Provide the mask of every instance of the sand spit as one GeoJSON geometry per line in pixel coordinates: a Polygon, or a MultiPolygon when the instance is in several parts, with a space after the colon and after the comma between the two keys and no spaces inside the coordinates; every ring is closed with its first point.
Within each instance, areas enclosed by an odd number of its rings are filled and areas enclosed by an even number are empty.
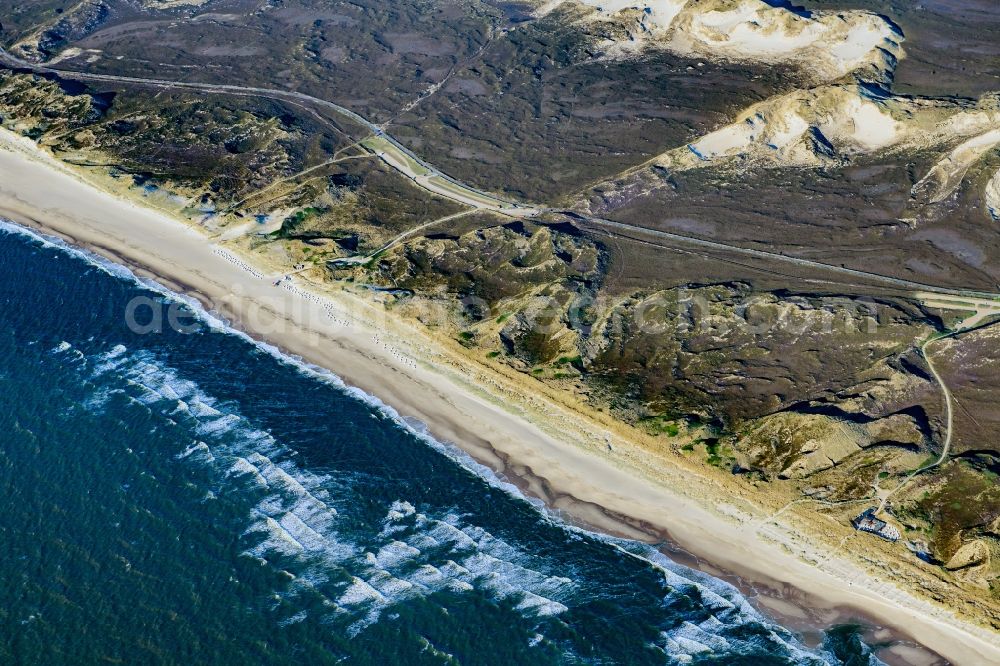
{"type": "Polygon", "coordinates": [[[858,70],[866,70],[869,78],[888,79],[903,54],[901,46],[903,36],[893,24],[876,14],[862,11],[800,11],[770,4],[761,0],[705,0],[697,3],[687,0],[580,0],[599,11],[591,20],[620,21],[629,29],[627,38],[604,44],[610,52],[626,56],[645,46],[661,47],[683,55],[767,64],[786,64],[797,66],[816,83],[833,81],[858,70]]]}
{"type": "Polygon", "coordinates": [[[96,188],[28,141],[0,131],[0,214],[52,233],[118,261],[208,305],[247,332],[339,374],[346,382],[384,400],[404,415],[422,420],[437,439],[455,442],[481,462],[520,481],[524,488],[578,519],[607,530],[655,540],[666,537],[719,570],[772,590],[798,590],[810,609],[856,608],[877,622],[897,629],[956,663],[1000,663],[1000,644],[995,633],[961,620],[953,611],[887,582],[892,554],[876,542],[845,552],[836,545],[858,537],[848,526],[765,495],[751,495],[727,478],[645,446],[640,434],[500,365],[473,363],[461,348],[391,314],[369,296],[325,285],[305,274],[274,284],[279,268],[257,253],[233,261],[236,245],[224,251],[191,225],[96,188]]]}

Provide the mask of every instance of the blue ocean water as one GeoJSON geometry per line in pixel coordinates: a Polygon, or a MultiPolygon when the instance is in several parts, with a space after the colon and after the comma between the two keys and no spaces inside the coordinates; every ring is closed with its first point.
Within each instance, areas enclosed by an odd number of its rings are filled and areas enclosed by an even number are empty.
{"type": "Polygon", "coordinates": [[[172,303],[176,298],[119,268],[0,222],[0,527],[0,663],[35,664],[676,664],[879,664],[853,630],[830,631],[821,647],[807,650],[790,632],[759,615],[732,586],[675,564],[641,544],[594,535],[560,523],[461,455],[404,425],[392,411],[328,375],[255,343],[201,312],[197,332],[138,335],[125,326],[125,307],[136,295],[172,303]]]}

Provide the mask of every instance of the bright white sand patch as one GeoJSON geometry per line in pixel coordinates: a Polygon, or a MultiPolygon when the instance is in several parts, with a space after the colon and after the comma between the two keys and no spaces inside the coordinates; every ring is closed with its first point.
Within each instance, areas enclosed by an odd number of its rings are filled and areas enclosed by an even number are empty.
{"type": "Polygon", "coordinates": [[[1000,142],[1000,129],[995,129],[968,140],[953,150],[949,157],[952,161],[957,162],[976,161],[1000,142]]]}
{"type": "Polygon", "coordinates": [[[625,10],[639,10],[644,12],[647,18],[643,21],[645,26],[652,31],[665,31],[669,29],[677,16],[684,8],[689,0],[581,0],[584,4],[597,8],[602,14],[613,15],[625,10]]]}
{"type": "Polygon", "coordinates": [[[939,203],[949,197],[958,187],[971,166],[980,160],[986,153],[1000,143],[1000,129],[993,129],[962,143],[936,164],[914,187],[914,195],[926,199],[932,203],[939,203]]]}
{"type": "Polygon", "coordinates": [[[811,44],[827,31],[827,27],[819,22],[802,19],[785,10],[772,8],[757,0],[747,0],[731,11],[711,11],[692,17],[691,30],[705,41],[716,44],[745,57],[754,57],[763,54],[787,54],[801,49],[811,44]]]}
{"type": "MultiPolygon", "coordinates": [[[[947,146],[939,161],[913,189],[913,196],[919,200],[932,203],[943,201],[960,185],[969,168],[1000,143],[1000,111],[987,99],[974,106],[968,103],[926,98],[877,96],[860,84],[833,84],[793,92],[766,100],[748,108],[731,123],[661,155],[657,162],[660,166],[679,170],[702,167],[729,159],[739,158],[741,166],[811,166],[891,149],[930,149],[947,146]]],[[[1000,180],[994,185],[992,211],[1000,215],[1000,184],[1000,180]]]]}
{"type": "Polygon", "coordinates": [[[1000,171],[997,172],[987,185],[985,191],[985,201],[989,212],[993,220],[1000,221],[1000,171]]]}
{"type": "Polygon", "coordinates": [[[828,138],[836,141],[855,151],[867,152],[886,147],[894,143],[897,136],[897,122],[876,103],[860,97],[851,97],[842,102],[819,125],[819,129],[828,138]]]}
{"type": "Polygon", "coordinates": [[[862,96],[858,87],[831,86],[807,91],[800,91],[766,101],[750,108],[734,122],[689,144],[686,150],[674,151],[671,162],[674,167],[697,166],[716,160],[741,156],[779,164],[811,166],[830,158],[830,147],[837,153],[845,155],[870,152],[899,143],[903,134],[898,121],[879,103],[862,96]]]}
{"type": "Polygon", "coordinates": [[[51,65],[57,64],[66,60],[74,58],[82,54],[83,50],[76,47],[71,47],[64,50],[55,57],[50,60],[48,64],[51,65]]]}
{"type": "Polygon", "coordinates": [[[845,12],[836,14],[820,12],[803,15],[756,0],[744,0],[739,4],[724,10],[705,11],[692,15],[686,25],[688,36],[694,40],[692,46],[697,48],[699,42],[715,50],[715,54],[733,58],[768,62],[783,61],[797,61],[827,79],[837,78],[866,64],[882,67],[889,65],[881,49],[891,52],[898,48],[892,26],[882,18],[865,12],[845,12]]]}
{"type": "Polygon", "coordinates": [[[717,59],[730,59],[769,63],[790,63],[799,65],[819,80],[833,80],[867,65],[880,72],[890,72],[901,53],[899,42],[902,38],[888,21],[872,13],[860,11],[798,13],[782,7],[775,7],[761,0],[702,0],[693,3],[688,0],[579,0],[585,4],[597,8],[605,18],[627,10],[639,10],[645,13],[642,22],[645,31],[625,37],[616,45],[626,52],[633,51],[646,40],[653,39],[675,52],[717,59]]]}
{"type": "Polygon", "coordinates": [[[991,114],[985,111],[970,111],[953,115],[939,124],[939,129],[942,134],[949,136],[956,136],[978,134],[988,131],[996,125],[995,114],[991,114]]]}
{"type": "Polygon", "coordinates": [[[769,146],[776,150],[782,151],[786,150],[801,140],[809,128],[809,124],[802,116],[797,113],[789,113],[776,120],[772,125],[772,131],[769,142],[769,146]]]}
{"type": "Polygon", "coordinates": [[[825,29],[818,24],[811,24],[807,29],[800,31],[796,34],[790,34],[775,26],[762,27],[755,21],[737,25],[727,36],[729,47],[739,52],[746,57],[765,55],[784,55],[798,51],[812,44],[825,29]]]}
{"type": "Polygon", "coordinates": [[[757,22],[759,10],[763,8],[751,1],[745,2],[733,9],[726,11],[709,11],[694,17],[692,21],[692,25],[718,33],[720,37],[724,37],[740,26],[753,22],[757,22]]]}
{"type": "Polygon", "coordinates": [[[890,38],[891,28],[882,20],[874,16],[866,16],[865,20],[859,21],[855,28],[850,31],[844,40],[831,47],[831,54],[840,61],[846,63],[854,63],[862,60],[875,49],[885,44],[885,40],[890,38]]]}
{"type": "Polygon", "coordinates": [[[665,31],[669,29],[677,16],[684,8],[689,0],[653,0],[645,5],[651,17],[651,22],[655,28],[665,31]]]}
{"type": "Polygon", "coordinates": [[[725,127],[702,138],[691,146],[691,150],[700,158],[708,160],[733,155],[745,150],[757,137],[756,127],[748,120],[747,122],[738,123],[725,127]]]}

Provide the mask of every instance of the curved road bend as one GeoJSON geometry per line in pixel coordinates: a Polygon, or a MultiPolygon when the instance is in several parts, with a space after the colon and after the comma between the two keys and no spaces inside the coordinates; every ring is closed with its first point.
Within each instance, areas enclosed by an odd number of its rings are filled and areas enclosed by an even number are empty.
{"type": "MultiPolygon", "coordinates": [[[[501,212],[507,209],[525,211],[526,207],[514,202],[501,199],[492,194],[474,188],[448,176],[422,159],[385,132],[381,127],[347,108],[332,102],[303,93],[292,91],[245,86],[176,81],[92,73],[51,67],[22,60],[0,48],[0,64],[9,68],[57,75],[65,78],[86,81],[132,84],[153,87],[203,91],[211,93],[266,98],[311,104],[330,110],[355,122],[389,143],[394,150],[408,158],[429,172],[428,177],[439,177],[458,189],[468,192],[467,196],[423,183],[422,186],[440,195],[473,207],[495,209],[501,212]],[[488,199],[496,202],[495,206],[476,204],[476,200],[488,199]]],[[[406,171],[404,159],[401,164],[389,164],[415,182],[417,174],[406,171]]],[[[525,214],[530,214],[534,210],[529,208],[525,214]]]]}
{"type": "MultiPolygon", "coordinates": [[[[561,213],[575,220],[608,229],[643,233],[675,243],[686,244],[721,251],[732,252],[759,259],[789,263],[802,267],[828,271],[877,282],[908,290],[933,292],[961,296],[971,296],[998,299],[1000,295],[992,293],[941,287],[768,251],[759,250],[583,215],[575,211],[543,208],[532,208],[520,203],[504,200],[465,184],[445,174],[415,154],[385,132],[382,127],[343,106],[299,92],[246,86],[184,82],[91,73],[47,67],[16,58],[0,47],[0,64],[11,68],[59,75],[68,78],[89,81],[127,83],[157,87],[200,90],[212,93],[262,97],[315,104],[352,120],[387,142],[398,152],[429,172],[427,178],[440,177],[455,188],[470,193],[467,197],[445,188],[431,188],[424,182],[422,187],[476,209],[491,207],[475,202],[483,198],[496,201],[499,206],[534,213],[561,213]]],[[[941,453],[937,460],[914,471],[907,481],[918,473],[939,465],[946,460],[951,447],[953,413],[951,393],[927,353],[927,346],[935,341],[957,334],[960,330],[927,341],[920,346],[920,350],[936,380],[942,389],[946,405],[946,432],[941,453]]],[[[405,160],[382,160],[418,184],[420,177],[405,166],[405,160]]],[[[463,213],[432,221],[392,241],[389,246],[423,227],[461,217],[463,213]]]]}
{"type": "Polygon", "coordinates": [[[938,466],[944,462],[949,454],[951,446],[953,431],[953,399],[949,388],[939,373],[927,351],[927,347],[933,342],[954,336],[962,331],[956,331],[937,337],[933,337],[924,342],[920,347],[921,354],[924,358],[932,374],[942,390],[946,407],[946,413],[945,436],[942,443],[942,449],[939,457],[935,461],[916,470],[915,474],[938,466]]]}
{"type": "Polygon", "coordinates": [[[977,324],[976,326],[957,329],[938,336],[929,338],[918,347],[936,381],[941,388],[945,403],[946,410],[945,417],[945,433],[942,443],[942,449],[940,455],[933,461],[914,470],[898,485],[886,494],[877,508],[876,513],[881,512],[890,497],[898,492],[916,476],[921,473],[941,465],[946,461],[949,455],[953,437],[953,405],[954,399],[949,388],[937,369],[927,351],[927,347],[934,342],[985,327],[977,324]]]}
{"type": "MultiPolygon", "coordinates": [[[[243,96],[256,96],[315,104],[354,121],[391,144],[394,149],[437,177],[470,194],[466,196],[440,188],[432,189],[435,193],[475,208],[491,208],[486,205],[477,205],[469,199],[487,198],[495,201],[501,206],[523,211],[528,215],[547,212],[561,213],[576,220],[605,228],[644,233],[677,243],[689,244],[711,249],[732,252],[759,259],[774,260],[880,282],[909,290],[920,290],[947,294],[994,298],[1000,298],[1000,294],[940,287],[772,252],[753,249],[589,216],[574,211],[525,206],[521,203],[503,200],[465,184],[445,174],[419,157],[385,132],[382,127],[343,106],[299,92],[246,86],[173,81],[82,72],[45,66],[22,60],[0,48],[0,64],[11,68],[58,75],[68,78],[89,81],[126,83],[165,88],[177,88],[243,96]]],[[[397,160],[383,160],[416,183],[419,179],[402,164],[396,164],[397,160]]]]}

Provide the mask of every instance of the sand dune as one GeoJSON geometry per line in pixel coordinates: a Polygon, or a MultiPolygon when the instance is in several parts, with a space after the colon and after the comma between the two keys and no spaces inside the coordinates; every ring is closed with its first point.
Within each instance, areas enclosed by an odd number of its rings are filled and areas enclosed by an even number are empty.
{"type": "Polygon", "coordinates": [[[687,160],[692,166],[731,157],[750,157],[787,165],[815,165],[836,154],[848,155],[880,149],[895,143],[900,135],[899,124],[879,101],[862,97],[855,86],[847,87],[829,87],[797,92],[759,104],[747,110],[734,122],[690,144],[689,150],[697,161],[687,160]]]}
{"type": "MultiPolygon", "coordinates": [[[[238,326],[320,366],[334,369],[344,380],[396,407],[402,414],[423,420],[437,439],[456,442],[483,463],[512,476],[568,514],[602,529],[658,541],[668,534],[680,547],[763,588],[805,590],[810,608],[852,607],[920,641],[956,663],[1000,663],[1000,648],[993,633],[959,619],[952,611],[887,582],[884,565],[867,566],[833,550],[821,537],[854,536],[848,526],[830,522],[810,532],[793,523],[795,511],[762,504],[679,460],[671,466],[642,446],[636,435],[602,414],[585,411],[520,376],[470,362],[469,358],[424,330],[392,316],[368,298],[303,282],[293,289],[273,285],[273,271],[258,254],[246,259],[258,265],[254,271],[217,253],[210,239],[180,221],[97,189],[27,141],[0,130],[0,215],[30,224],[133,266],[136,270],[209,304],[238,326]],[[397,348],[420,362],[405,363],[397,348]]],[[[869,556],[877,558],[879,545],[872,543],[869,556]]]]}
{"type": "Polygon", "coordinates": [[[940,203],[949,197],[959,186],[970,168],[988,152],[1000,144],[1000,129],[993,129],[961,143],[936,164],[913,188],[915,196],[930,203],[940,203]]]}
{"type": "Polygon", "coordinates": [[[633,28],[627,39],[609,43],[610,51],[626,54],[644,46],[662,47],[681,54],[768,64],[784,63],[799,66],[806,75],[817,82],[833,81],[859,69],[868,69],[869,78],[884,78],[891,74],[903,52],[900,46],[903,36],[894,25],[876,14],[861,11],[821,12],[794,11],[784,7],[773,6],[761,0],[707,0],[700,2],[685,0],[580,0],[585,4],[598,9],[597,19],[622,21],[633,28]]]}
{"type": "MultiPolygon", "coordinates": [[[[579,0],[597,11],[585,20],[617,22],[629,29],[627,38],[605,43],[611,57],[631,57],[642,48],[664,48],[674,52],[716,60],[732,60],[797,66],[813,82],[810,87],[768,99],[743,111],[731,123],[653,159],[653,163],[675,170],[732,164],[741,168],[777,166],[813,167],[892,149],[948,148],[961,141],[914,189],[915,196],[931,202],[941,202],[955,190],[970,167],[997,144],[993,132],[1000,120],[1000,105],[994,96],[986,96],[975,106],[956,101],[894,96],[888,89],[898,59],[904,57],[900,29],[883,17],[867,11],[806,11],[749,0],[579,0]]],[[[555,4],[551,2],[544,6],[549,11],[555,4]]]]}
{"type": "Polygon", "coordinates": [[[984,196],[988,211],[995,221],[1000,221],[1000,169],[989,182],[986,187],[984,196]]]}
{"type": "Polygon", "coordinates": [[[811,167],[887,150],[933,148],[963,142],[940,162],[917,188],[933,190],[931,198],[937,202],[950,194],[972,164],[1000,141],[1000,131],[992,129],[1000,120],[1000,111],[987,99],[975,108],[949,101],[874,95],[862,84],[824,86],[796,91],[761,102],[743,111],[733,122],[686,145],[665,153],[656,162],[674,170],[736,164],[742,167],[794,166],[811,167]]]}

